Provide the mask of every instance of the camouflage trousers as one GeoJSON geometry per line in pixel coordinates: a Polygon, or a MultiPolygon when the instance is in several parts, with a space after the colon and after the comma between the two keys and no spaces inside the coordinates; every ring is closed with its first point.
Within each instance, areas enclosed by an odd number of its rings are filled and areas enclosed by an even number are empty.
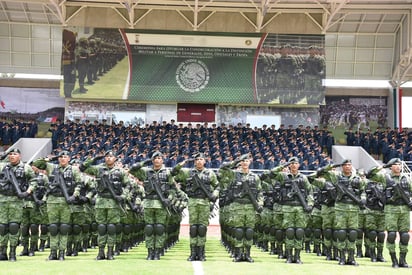
{"type": "Polygon", "coordinates": [[[20,232],[20,225],[22,218],[22,208],[23,204],[21,200],[17,198],[9,196],[7,200],[0,201],[0,225],[4,225],[5,228],[8,228],[8,230],[4,230],[4,232],[0,232],[0,246],[7,246],[8,242],[12,246],[17,246],[19,238],[20,232]],[[10,224],[14,225],[10,228],[10,224]]]}

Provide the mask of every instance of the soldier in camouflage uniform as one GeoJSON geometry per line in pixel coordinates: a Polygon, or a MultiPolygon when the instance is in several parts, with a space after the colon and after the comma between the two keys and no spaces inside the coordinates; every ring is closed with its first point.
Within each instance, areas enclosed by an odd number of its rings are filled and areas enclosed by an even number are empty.
{"type": "Polygon", "coordinates": [[[37,179],[33,170],[28,164],[24,164],[21,160],[21,153],[19,149],[15,148],[8,152],[8,161],[4,161],[0,162],[0,168],[1,172],[0,177],[0,261],[16,261],[16,248],[18,244],[20,232],[20,225],[22,221],[23,207],[23,200],[31,196],[33,192],[35,192],[37,185],[37,179]],[[7,256],[7,250],[9,244],[9,256],[7,256]]]}
{"type": "Polygon", "coordinates": [[[96,177],[95,188],[97,193],[96,196],[95,209],[96,221],[98,225],[98,241],[99,251],[96,260],[114,260],[114,248],[117,238],[117,234],[122,232],[121,216],[126,214],[123,204],[129,195],[127,192],[130,182],[127,171],[116,165],[117,155],[112,151],[107,151],[104,156],[104,163],[96,165],[92,165],[103,156],[98,156],[93,159],[85,161],[81,166],[81,170],[86,174],[91,175],[96,177]],[[107,256],[104,251],[107,244],[107,256]]]}
{"type": "Polygon", "coordinates": [[[87,90],[84,86],[85,82],[85,78],[87,74],[89,66],[89,58],[88,39],[85,37],[81,37],[75,50],[76,66],[78,76],[79,88],[79,92],[81,93],[85,93],[88,91],[87,90]]]}
{"type": "MultiPolygon", "coordinates": [[[[50,234],[50,245],[51,251],[48,260],[58,260],[63,261],[67,247],[68,237],[72,229],[71,218],[73,205],[79,197],[79,193],[81,182],[81,173],[77,168],[73,168],[70,164],[70,153],[67,151],[61,151],[58,156],[58,164],[47,162],[47,166],[46,170],[49,177],[46,194],[47,194],[47,210],[49,222],[48,230],[50,234]],[[57,251],[59,252],[57,256],[57,251]]],[[[47,160],[36,160],[39,162],[47,160]]]]}
{"type": "Polygon", "coordinates": [[[408,251],[410,223],[410,211],[412,208],[412,201],[411,197],[412,191],[412,182],[406,175],[401,174],[402,165],[402,161],[398,158],[392,158],[384,167],[390,168],[390,173],[376,173],[370,178],[383,184],[386,204],[384,208],[385,218],[385,225],[387,233],[386,246],[390,254],[393,268],[397,268],[401,267],[408,268],[408,264],[406,261],[406,256],[408,251]],[[397,231],[399,234],[399,262],[396,254],[396,247],[395,242],[397,235],[397,231]]]}
{"type": "Polygon", "coordinates": [[[221,166],[220,170],[225,170],[228,174],[230,184],[227,186],[229,200],[231,201],[230,213],[228,218],[232,226],[232,230],[234,238],[234,256],[233,261],[238,262],[245,261],[250,262],[254,262],[254,261],[250,254],[251,245],[253,245],[254,231],[256,220],[256,212],[260,213],[263,209],[263,196],[260,178],[249,170],[251,159],[249,154],[243,155],[237,160],[221,166]],[[240,165],[239,170],[234,170],[238,163],[240,165]]]}
{"type": "Polygon", "coordinates": [[[176,181],[181,184],[182,190],[186,193],[189,198],[188,211],[189,209],[190,241],[190,247],[191,253],[187,261],[193,261],[197,260],[204,261],[206,260],[205,253],[205,247],[207,228],[209,224],[209,218],[219,194],[219,187],[216,175],[213,171],[204,167],[205,163],[205,156],[203,153],[199,153],[194,156],[194,162],[195,166],[193,169],[187,168],[182,168],[187,161],[184,161],[175,166],[172,172],[175,176],[176,181]]]}
{"type": "Polygon", "coordinates": [[[366,181],[365,179],[361,179],[353,169],[351,160],[346,159],[341,163],[342,171],[332,171],[333,166],[328,166],[317,173],[320,177],[315,179],[312,184],[322,189],[325,186],[326,182],[330,182],[336,187],[337,193],[334,209],[335,213],[335,229],[337,240],[337,246],[339,254],[339,265],[358,265],[355,259],[355,251],[357,235],[358,221],[358,215],[360,207],[366,205],[366,195],[365,191],[366,181]],[[348,252],[348,257],[346,258],[346,252],[348,252]]]}
{"type": "Polygon", "coordinates": [[[300,251],[302,250],[304,237],[308,218],[308,214],[312,211],[314,203],[313,194],[313,189],[308,180],[307,177],[299,172],[299,160],[297,157],[293,157],[288,160],[289,168],[289,172],[279,172],[275,178],[280,182],[280,189],[282,205],[283,219],[283,224],[282,226],[285,231],[285,247],[287,254],[287,258],[286,263],[296,263],[301,264],[300,251]]]}
{"type": "Polygon", "coordinates": [[[145,166],[148,160],[137,163],[132,166],[129,172],[141,181],[142,181],[145,191],[145,199],[143,200],[145,227],[145,241],[148,251],[147,260],[159,260],[165,248],[166,242],[166,229],[168,216],[170,212],[171,202],[176,192],[176,187],[170,170],[164,167],[163,162],[163,154],[159,151],[152,153],[151,160],[154,166],[150,167],[145,166]]]}

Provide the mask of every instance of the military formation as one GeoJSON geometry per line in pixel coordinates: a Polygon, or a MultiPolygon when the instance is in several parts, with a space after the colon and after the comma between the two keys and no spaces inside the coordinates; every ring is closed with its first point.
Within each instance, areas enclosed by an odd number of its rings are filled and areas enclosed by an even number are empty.
{"type": "Polygon", "coordinates": [[[113,150],[89,158],[83,162],[71,158],[70,152],[63,150],[56,156],[38,159],[29,164],[22,161],[20,149],[8,149],[1,157],[0,198],[0,261],[16,261],[16,247],[22,246],[21,256],[35,256],[36,252],[50,248],[49,261],[64,261],[66,257],[74,257],[90,248],[98,248],[96,260],[113,260],[117,256],[144,241],[147,251],[147,260],[158,260],[179,241],[180,227],[184,209],[188,208],[189,218],[190,252],[187,261],[205,261],[207,232],[210,219],[218,209],[221,229],[221,241],[234,262],[254,262],[251,252],[252,245],[284,260],[289,264],[302,264],[301,252],[313,252],[329,261],[335,260],[340,265],[358,266],[357,258],[369,257],[372,262],[386,262],[383,256],[384,245],[388,250],[393,268],[408,268],[406,257],[408,252],[412,186],[411,178],[402,172],[402,160],[394,158],[384,165],[373,167],[367,171],[354,169],[351,159],[345,159],[341,163],[324,166],[309,174],[300,171],[300,158],[292,157],[272,169],[257,173],[249,169],[254,158],[249,154],[241,155],[234,160],[223,162],[220,168],[215,171],[205,167],[205,153],[199,152],[170,168],[165,166],[163,152],[155,151],[143,160],[125,169],[113,150]]]}

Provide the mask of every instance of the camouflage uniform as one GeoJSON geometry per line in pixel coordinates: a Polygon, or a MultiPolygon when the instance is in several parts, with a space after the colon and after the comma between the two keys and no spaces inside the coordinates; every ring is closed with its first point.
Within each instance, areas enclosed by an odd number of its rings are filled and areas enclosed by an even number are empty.
{"type": "Polygon", "coordinates": [[[37,186],[37,179],[33,170],[28,164],[24,164],[20,159],[20,149],[12,149],[8,154],[9,161],[0,162],[0,168],[1,172],[0,177],[0,261],[8,260],[12,261],[16,261],[16,248],[18,244],[20,232],[20,225],[22,221],[23,208],[24,202],[21,198],[28,198],[32,192],[34,192],[37,186]],[[7,256],[7,248],[9,244],[9,256],[7,256]],[[20,190],[15,187],[12,181],[15,183],[20,190]]]}

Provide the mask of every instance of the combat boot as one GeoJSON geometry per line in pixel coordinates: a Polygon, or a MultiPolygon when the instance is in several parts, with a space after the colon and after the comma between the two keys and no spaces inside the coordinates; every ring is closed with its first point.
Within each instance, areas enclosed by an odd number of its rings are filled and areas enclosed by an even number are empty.
{"type": "Polygon", "coordinates": [[[107,257],[105,257],[104,247],[99,247],[99,251],[97,256],[96,259],[97,260],[103,260],[107,257]]]}
{"type": "Polygon", "coordinates": [[[188,261],[195,261],[197,256],[196,249],[197,247],[194,245],[190,245],[191,254],[190,255],[187,260],[188,261]]]}
{"type": "Polygon", "coordinates": [[[121,243],[116,243],[115,248],[114,246],[114,251],[113,255],[116,256],[120,255],[120,251],[121,243]]]}
{"type": "Polygon", "coordinates": [[[293,263],[293,258],[292,249],[287,249],[286,252],[287,254],[286,259],[286,263],[293,263]]]}
{"type": "Polygon", "coordinates": [[[29,254],[28,243],[24,243],[26,244],[23,244],[23,249],[21,253],[20,252],[20,256],[29,256],[29,254]]]}
{"type": "Polygon", "coordinates": [[[59,259],[57,257],[57,251],[52,249],[48,258],[48,260],[55,260],[59,259]]]}
{"type": "Polygon", "coordinates": [[[409,268],[409,267],[406,261],[406,252],[401,252],[399,258],[399,267],[408,268],[409,268]]]}
{"type": "Polygon", "coordinates": [[[346,258],[345,253],[345,252],[342,248],[342,250],[338,250],[339,258],[339,265],[345,265],[345,256],[346,258]]]}
{"type": "Polygon", "coordinates": [[[8,260],[7,251],[7,246],[0,246],[0,261],[6,261],[8,260]]]}
{"type": "Polygon", "coordinates": [[[270,250],[269,254],[272,255],[273,255],[277,254],[276,247],[275,243],[273,242],[271,242],[270,245],[270,250]]]}
{"type": "Polygon", "coordinates": [[[363,257],[362,250],[362,245],[356,245],[357,254],[356,255],[357,258],[361,258],[363,257]]]}
{"type": "Polygon", "coordinates": [[[386,261],[383,256],[383,248],[379,248],[377,249],[377,253],[376,260],[379,262],[386,262],[386,261]]]}
{"type": "Polygon", "coordinates": [[[155,248],[154,253],[153,260],[160,260],[161,253],[162,249],[160,248],[155,248]]]}
{"type": "Polygon", "coordinates": [[[197,253],[197,257],[199,261],[206,261],[205,252],[205,246],[198,246],[197,253]]]}
{"type": "Polygon", "coordinates": [[[301,250],[299,249],[295,249],[294,262],[295,263],[300,264],[304,263],[301,261],[300,254],[301,250]]]}
{"type": "Polygon", "coordinates": [[[87,252],[87,249],[89,245],[89,241],[88,239],[84,239],[82,243],[82,252],[87,252]]]}
{"type": "Polygon", "coordinates": [[[396,253],[394,252],[390,252],[391,259],[392,263],[392,267],[395,268],[399,268],[399,265],[398,260],[396,256],[396,253]]]}
{"type": "Polygon", "coordinates": [[[339,252],[337,248],[338,247],[333,247],[332,250],[332,260],[336,260],[338,261],[340,260],[339,256],[339,252]]]}
{"type": "Polygon", "coordinates": [[[243,252],[242,254],[241,249],[242,248],[236,247],[234,249],[234,255],[233,262],[241,262],[242,260],[242,256],[243,252]]]}
{"type": "Polygon", "coordinates": [[[331,251],[330,247],[324,247],[324,252],[326,257],[325,260],[330,261],[332,258],[331,251]]]}
{"type": "Polygon", "coordinates": [[[10,246],[9,257],[9,261],[13,262],[16,261],[16,246],[10,246]]]}
{"type": "Polygon", "coordinates": [[[40,240],[39,251],[40,252],[44,252],[45,246],[46,241],[44,240],[40,240]]]}
{"type": "Polygon", "coordinates": [[[277,248],[277,251],[278,259],[283,259],[284,257],[283,249],[283,245],[281,244],[279,244],[277,248]]]}
{"type": "Polygon", "coordinates": [[[154,256],[154,249],[152,248],[148,248],[148,254],[146,259],[149,260],[153,260],[154,256]]]}
{"type": "Polygon", "coordinates": [[[64,261],[65,259],[65,250],[59,250],[59,256],[58,257],[59,261],[64,261]]]}
{"type": "Polygon", "coordinates": [[[313,252],[318,256],[321,256],[322,255],[320,247],[320,244],[314,244],[314,248],[313,252]]]}
{"type": "Polygon", "coordinates": [[[73,244],[72,242],[68,242],[67,245],[66,256],[72,256],[72,255],[73,249],[72,251],[73,244]]]}
{"type": "Polygon", "coordinates": [[[30,245],[29,253],[28,256],[35,256],[36,246],[36,242],[31,242],[30,245]]]}
{"type": "Polygon", "coordinates": [[[369,251],[371,262],[377,262],[377,257],[375,251],[375,249],[374,248],[370,248],[369,251]]]}
{"type": "Polygon", "coordinates": [[[310,241],[305,241],[305,251],[306,253],[310,253],[311,249],[310,248],[310,241]]]}
{"type": "Polygon", "coordinates": [[[244,260],[250,263],[253,263],[254,261],[250,254],[251,246],[246,246],[245,249],[244,260]]]}
{"type": "Polygon", "coordinates": [[[73,243],[73,246],[71,256],[78,256],[78,243],[76,242],[77,243],[73,243]]]}
{"type": "Polygon", "coordinates": [[[358,264],[355,259],[354,255],[355,253],[354,249],[349,249],[348,254],[348,258],[346,263],[349,265],[359,266],[358,265],[358,264]]]}
{"type": "Polygon", "coordinates": [[[107,253],[107,260],[114,260],[114,255],[113,246],[108,246],[107,253]]]}

